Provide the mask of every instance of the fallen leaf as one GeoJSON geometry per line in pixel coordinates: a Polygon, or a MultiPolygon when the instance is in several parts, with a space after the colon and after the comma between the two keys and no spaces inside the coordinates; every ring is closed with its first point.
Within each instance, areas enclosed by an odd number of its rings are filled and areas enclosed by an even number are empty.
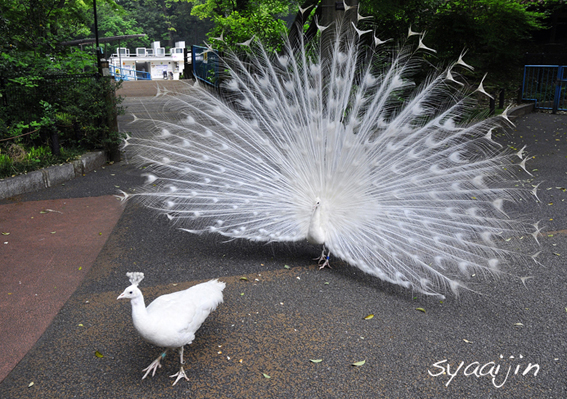
{"type": "Polygon", "coordinates": [[[372,314],[367,315],[365,318],[364,316],[364,320],[369,320],[373,318],[375,316],[372,314]]]}
{"type": "Polygon", "coordinates": [[[470,344],[473,342],[465,339],[464,339],[462,340],[465,342],[470,344]]]}
{"type": "Polygon", "coordinates": [[[309,360],[313,363],[318,363],[322,362],[323,359],[311,359],[309,360]]]}
{"type": "Polygon", "coordinates": [[[34,384],[33,380],[32,382],[29,383],[28,387],[32,387],[34,384]]]}
{"type": "Polygon", "coordinates": [[[83,327],[83,324],[78,324],[78,326],[83,327]]]}
{"type": "Polygon", "coordinates": [[[1,234],[6,236],[10,234],[9,232],[2,232],[1,234]]]}
{"type": "Polygon", "coordinates": [[[514,323],[514,326],[525,326],[521,323],[514,323]]]}
{"type": "Polygon", "coordinates": [[[364,365],[366,361],[364,360],[360,361],[357,362],[353,363],[352,362],[352,366],[354,366],[358,367],[364,365]]]}
{"type": "Polygon", "coordinates": [[[417,308],[415,309],[424,313],[426,313],[426,310],[423,308],[417,308]]]}
{"type": "Polygon", "coordinates": [[[286,269],[290,269],[290,266],[286,265],[284,265],[285,270],[286,269]]]}
{"type": "Polygon", "coordinates": [[[248,278],[246,277],[240,277],[240,280],[247,281],[248,281],[248,278]]]}
{"type": "Polygon", "coordinates": [[[103,356],[99,351],[95,351],[95,356],[99,358],[103,358],[103,356]]]}
{"type": "Polygon", "coordinates": [[[272,377],[266,374],[267,373],[262,373],[262,374],[265,378],[269,379],[272,377]]]}

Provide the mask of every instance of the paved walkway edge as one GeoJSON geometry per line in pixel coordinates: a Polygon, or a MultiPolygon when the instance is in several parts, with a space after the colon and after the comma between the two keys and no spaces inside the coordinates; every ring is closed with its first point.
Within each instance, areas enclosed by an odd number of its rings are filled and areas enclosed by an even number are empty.
{"type": "Polygon", "coordinates": [[[0,199],[8,198],[17,195],[38,190],[56,185],[80,176],[104,165],[107,161],[106,154],[102,151],[90,152],[85,154],[79,159],[66,164],[53,166],[21,175],[0,180],[0,199]]]}

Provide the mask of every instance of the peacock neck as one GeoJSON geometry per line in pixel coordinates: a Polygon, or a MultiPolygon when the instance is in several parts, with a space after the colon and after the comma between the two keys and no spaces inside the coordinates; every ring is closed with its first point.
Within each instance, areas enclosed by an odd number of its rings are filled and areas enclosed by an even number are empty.
{"type": "Polygon", "coordinates": [[[307,236],[307,242],[318,245],[323,245],[325,242],[326,236],[322,221],[321,209],[321,205],[319,199],[317,199],[315,207],[311,217],[308,231],[307,236]]]}
{"type": "Polygon", "coordinates": [[[132,315],[134,322],[139,321],[147,317],[147,310],[145,304],[143,295],[140,292],[140,295],[136,297],[131,299],[132,313],[132,315]]]}

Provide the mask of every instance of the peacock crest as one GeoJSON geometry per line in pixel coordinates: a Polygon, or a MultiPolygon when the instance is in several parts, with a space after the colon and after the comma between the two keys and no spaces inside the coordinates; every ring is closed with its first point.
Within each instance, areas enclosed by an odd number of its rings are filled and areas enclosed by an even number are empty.
{"type": "Polygon", "coordinates": [[[129,279],[130,283],[133,285],[138,286],[140,282],[144,279],[144,273],[140,272],[127,272],[126,274],[129,279]]]}

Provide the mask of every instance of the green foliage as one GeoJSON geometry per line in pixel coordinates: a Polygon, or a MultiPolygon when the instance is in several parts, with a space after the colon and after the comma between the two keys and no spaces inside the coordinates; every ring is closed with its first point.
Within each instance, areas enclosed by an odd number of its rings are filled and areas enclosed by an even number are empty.
{"type": "Polygon", "coordinates": [[[438,8],[448,1],[446,0],[407,0],[403,1],[395,0],[367,0],[360,3],[361,10],[361,14],[373,16],[372,22],[372,27],[375,28],[377,36],[384,40],[392,38],[396,40],[403,38],[406,36],[410,27],[415,31],[425,30],[430,28],[430,24],[437,12],[438,8]]]}
{"type": "Polygon", "coordinates": [[[60,156],[53,155],[49,146],[33,147],[26,149],[22,145],[12,144],[6,147],[0,147],[0,179],[17,175],[18,174],[26,173],[56,164],[65,163],[79,158],[82,152],[75,149],[60,148],[60,156]]]}
{"type": "Polygon", "coordinates": [[[3,0],[0,4],[0,15],[4,16],[1,23],[0,36],[4,52],[8,50],[29,51],[39,54],[48,54],[56,52],[56,44],[74,35],[88,32],[87,18],[89,6],[83,0],[3,0]]]}
{"type": "Polygon", "coordinates": [[[38,82],[44,78],[40,76],[22,76],[20,77],[10,78],[9,80],[13,82],[17,83],[28,88],[37,87],[39,86],[38,82]]]}
{"type": "MultiPolygon", "coordinates": [[[[11,79],[4,90],[10,99],[7,107],[0,108],[0,152],[5,154],[15,146],[21,147],[27,153],[32,148],[37,148],[52,144],[53,135],[57,135],[57,142],[69,151],[83,152],[94,150],[111,150],[118,147],[122,137],[115,127],[116,112],[123,112],[119,105],[122,98],[115,98],[116,83],[110,79],[91,76],[78,77],[66,76],[62,78],[45,77],[41,79],[11,79]],[[29,82],[38,82],[30,85],[29,82]]],[[[28,162],[18,170],[28,170],[32,163],[28,162]]],[[[55,159],[53,158],[31,156],[35,159],[55,159]]],[[[10,175],[16,169],[10,169],[10,175]]]]}
{"type": "Polygon", "coordinates": [[[402,2],[391,0],[367,0],[361,3],[362,13],[375,16],[367,25],[375,28],[377,36],[384,40],[391,38],[397,41],[404,41],[410,28],[416,32],[427,32],[423,40],[426,45],[437,50],[436,56],[429,56],[434,64],[447,64],[456,60],[464,50],[467,50],[466,61],[476,68],[472,81],[478,81],[485,72],[489,73],[485,86],[503,87],[508,81],[517,79],[517,74],[522,65],[525,48],[533,33],[543,28],[544,12],[536,12],[530,8],[533,3],[520,0],[407,0],[402,2]]]}
{"type": "MultiPolygon", "coordinates": [[[[96,79],[91,75],[77,82],[74,76],[79,73],[95,71],[96,58],[93,52],[81,50],[75,47],[61,46],[62,41],[91,36],[91,27],[93,20],[93,0],[1,0],[0,5],[0,110],[0,169],[5,176],[47,166],[54,162],[64,162],[66,157],[96,149],[108,150],[117,146],[121,139],[113,124],[120,100],[115,98],[113,82],[106,79],[96,79]],[[59,157],[52,154],[49,147],[56,137],[62,151],[59,157]]],[[[97,4],[108,11],[117,13],[122,9],[112,0],[98,0],[97,4]]],[[[112,27],[113,20],[109,18],[108,23],[112,27]]]]}
{"type": "Polygon", "coordinates": [[[544,14],[526,10],[526,5],[516,1],[500,0],[453,0],[446,2],[439,8],[429,24],[428,40],[435,44],[439,56],[443,59],[455,59],[463,49],[468,49],[470,61],[481,70],[500,77],[507,75],[512,70],[517,67],[523,53],[524,43],[531,38],[531,32],[542,28],[541,20],[544,14]]]}
{"type": "Polygon", "coordinates": [[[112,126],[109,120],[113,118],[116,112],[124,112],[119,106],[122,98],[115,99],[115,90],[122,83],[107,79],[93,79],[84,80],[81,85],[76,85],[67,90],[59,108],[59,115],[65,115],[70,125],[66,124],[63,132],[67,133],[63,138],[72,141],[81,148],[90,149],[101,149],[108,150],[119,143],[122,137],[112,126]]]}
{"type": "Polygon", "coordinates": [[[297,6],[289,0],[266,0],[254,2],[249,1],[207,0],[186,0],[194,5],[192,9],[192,14],[202,19],[211,19],[215,24],[214,29],[208,35],[211,42],[215,48],[221,50],[239,43],[245,42],[253,37],[257,38],[269,49],[279,49],[282,44],[282,38],[287,32],[286,22],[282,19],[297,11],[297,6]],[[224,41],[216,40],[213,38],[220,38],[222,34],[224,41]]]}
{"type": "MultiPolygon", "coordinates": [[[[139,47],[149,47],[153,41],[159,40],[165,49],[173,47],[176,41],[185,41],[188,45],[195,44],[201,45],[206,38],[206,33],[213,28],[213,23],[208,20],[201,21],[198,17],[191,15],[192,5],[183,0],[120,0],[119,10],[115,10],[110,7],[104,6],[98,7],[99,32],[105,37],[132,34],[145,33],[147,37],[131,39],[120,42],[120,46],[132,49],[139,47]]],[[[119,43],[114,42],[107,45],[106,54],[109,55],[115,52],[119,43]]]]}

